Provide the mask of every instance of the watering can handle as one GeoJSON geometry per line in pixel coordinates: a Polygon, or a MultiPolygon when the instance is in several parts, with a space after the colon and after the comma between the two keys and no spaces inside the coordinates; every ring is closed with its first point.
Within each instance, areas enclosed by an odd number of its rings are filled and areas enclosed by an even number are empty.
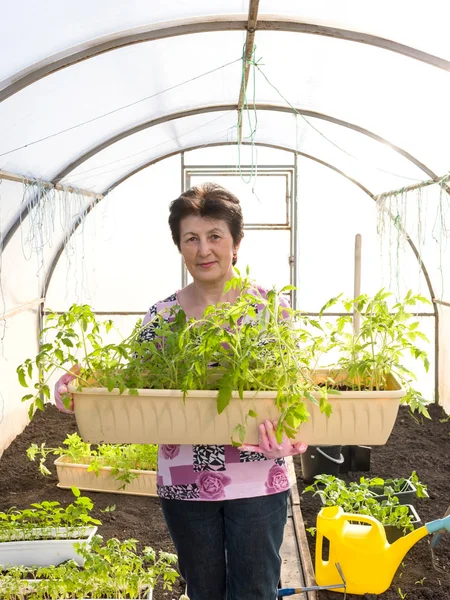
{"type": "Polygon", "coordinates": [[[381,532],[385,535],[385,531],[382,525],[378,520],[371,516],[367,515],[353,514],[345,513],[344,516],[346,521],[355,521],[368,524],[372,526],[370,533],[381,532]]]}

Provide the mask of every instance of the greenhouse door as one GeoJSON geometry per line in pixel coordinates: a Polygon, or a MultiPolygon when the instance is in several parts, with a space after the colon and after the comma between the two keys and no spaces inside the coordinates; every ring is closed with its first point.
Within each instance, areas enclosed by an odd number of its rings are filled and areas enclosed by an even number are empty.
{"type": "MultiPolygon", "coordinates": [[[[184,167],[184,189],[206,182],[213,182],[221,185],[235,194],[240,200],[243,212],[245,236],[242,242],[238,258],[237,267],[243,275],[248,264],[251,277],[264,287],[269,288],[275,286],[279,289],[296,281],[294,213],[293,198],[294,166],[259,167],[256,176],[253,170],[253,178],[250,184],[252,171],[250,166],[238,168],[230,167],[196,167],[184,167]]],[[[190,276],[182,263],[182,286],[190,282],[190,276]]]]}

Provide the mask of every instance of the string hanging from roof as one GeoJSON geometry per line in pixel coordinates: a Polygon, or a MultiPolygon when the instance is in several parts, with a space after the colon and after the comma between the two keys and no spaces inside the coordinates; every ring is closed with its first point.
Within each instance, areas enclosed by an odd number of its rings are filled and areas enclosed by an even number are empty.
{"type": "Polygon", "coordinates": [[[251,183],[253,180],[253,187],[252,191],[254,194],[254,181],[257,176],[257,150],[255,142],[258,120],[256,106],[256,89],[255,66],[256,65],[255,56],[256,46],[253,47],[251,57],[248,61],[246,58],[246,46],[244,43],[242,54],[242,66],[241,85],[244,93],[243,100],[243,106],[238,110],[237,137],[237,148],[238,154],[237,161],[237,165],[240,178],[246,183],[251,183]],[[241,145],[242,139],[250,141],[251,167],[249,176],[245,176],[241,168],[241,145]],[[247,91],[247,86],[245,83],[245,70],[246,64],[250,65],[249,78],[252,77],[252,99],[250,107],[249,105],[247,91]],[[244,136],[244,126],[247,126],[248,130],[244,136]]]}
{"type": "MultiPolygon", "coordinates": [[[[62,235],[67,262],[66,278],[75,278],[80,297],[88,295],[85,283],[85,270],[83,257],[84,235],[84,218],[97,200],[98,195],[92,194],[86,195],[81,191],[71,187],[67,188],[61,185],[55,186],[45,181],[27,179],[23,178],[21,182],[22,190],[19,230],[22,254],[27,262],[35,260],[36,264],[35,274],[37,288],[42,289],[46,274],[46,253],[62,235]],[[74,224],[79,221],[82,226],[76,230],[81,240],[81,247],[77,248],[77,242],[73,234],[74,224]],[[81,275],[78,271],[78,263],[73,264],[73,258],[79,254],[81,258],[81,275]]],[[[3,287],[2,267],[3,251],[3,239],[0,237],[0,291],[1,311],[0,316],[3,324],[1,338],[2,342],[6,334],[6,305],[3,287]]]]}
{"type": "Polygon", "coordinates": [[[398,296],[401,292],[402,276],[409,278],[410,274],[405,269],[406,243],[410,238],[415,245],[418,255],[419,275],[423,272],[424,255],[428,265],[437,265],[439,280],[438,289],[434,292],[442,299],[445,293],[445,270],[449,268],[448,243],[450,236],[450,197],[447,184],[450,180],[450,172],[436,181],[425,181],[419,184],[380,194],[376,197],[377,219],[377,231],[379,236],[382,261],[388,260],[389,285],[395,284],[398,296]]]}

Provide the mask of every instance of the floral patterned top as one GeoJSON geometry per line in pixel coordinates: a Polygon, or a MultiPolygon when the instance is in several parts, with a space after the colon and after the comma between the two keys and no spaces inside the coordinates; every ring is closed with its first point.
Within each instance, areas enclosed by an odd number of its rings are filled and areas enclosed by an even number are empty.
{"type": "MultiPolygon", "coordinates": [[[[293,482],[290,481],[285,459],[267,459],[263,454],[241,450],[230,445],[160,445],[158,451],[157,492],[159,496],[166,499],[210,501],[257,497],[281,492],[289,489],[293,482]]],[[[143,321],[144,326],[158,314],[168,321],[173,319],[173,312],[170,318],[171,308],[179,306],[176,293],[150,307],[143,321]]],[[[151,325],[141,333],[143,340],[153,340],[157,335],[151,325]]],[[[288,306],[287,300],[280,296],[280,305],[288,306]]],[[[258,286],[258,291],[265,297],[267,291],[258,286]]]]}

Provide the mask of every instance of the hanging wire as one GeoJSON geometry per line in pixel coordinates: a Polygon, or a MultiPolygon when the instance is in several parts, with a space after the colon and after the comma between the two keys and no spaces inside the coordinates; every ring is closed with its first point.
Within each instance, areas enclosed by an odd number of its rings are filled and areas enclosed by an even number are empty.
{"type": "Polygon", "coordinates": [[[85,177],[80,177],[80,176],[100,169],[104,169],[109,166],[129,159],[164,145],[173,141],[179,141],[181,137],[197,131],[212,123],[217,121],[231,114],[234,111],[228,111],[192,129],[152,146],[146,148],[140,151],[120,158],[98,166],[68,175],[63,179],[66,180],[73,179],[78,182],[80,181],[84,181],[93,177],[102,175],[136,165],[140,164],[140,161],[136,161],[111,169],[104,171],[85,177]]]}
{"type": "Polygon", "coordinates": [[[308,119],[292,105],[289,101],[269,79],[260,67],[260,63],[255,63],[255,68],[259,71],[266,81],[288,105],[291,109],[303,119],[305,123],[329,143],[342,152],[351,158],[371,168],[384,173],[397,177],[413,181],[420,181],[420,179],[413,178],[398,174],[375,166],[353,155],[334,142],[324,134],[316,127],[310,123],[308,119]]]}
{"type": "Polygon", "coordinates": [[[224,64],[209,71],[200,74],[194,77],[174,85],[170,87],[150,95],[128,104],[119,107],[90,119],[51,134],[0,154],[0,157],[5,156],[55,137],[89,124],[126,109],[148,100],[152,99],[163,94],[218,71],[238,62],[242,59],[239,56],[239,58],[224,64]]]}
{"type": "Polygon", "coordinates": [[[255,61],[255,54],[256,46],[253,47],[251,58],[247,62],[245,58],[246,52],[246,44],[244,43],[242,51],[241,80],[241,86],[243,90],[243,104],[238,113],[238,123],[237,127],[238,133],[238,169],[239,175],[242,181],[247,184],[251,182],[255,171],[255,139],[257,127],[256,94],[255,61]],[[248,180],[241,169],[241,139],[243,135],[244,120],[243,115],[244,112],[248,123],[249,134],[243,138],[250,141],[251,168],[248,180]],[[251,75],[253,79],[253,91],[252,110],[250,110],[247,95],[247,86],[245,82],[245,70],[247,63],[252,67],[249,72],[249,79],[251,75]]]}

